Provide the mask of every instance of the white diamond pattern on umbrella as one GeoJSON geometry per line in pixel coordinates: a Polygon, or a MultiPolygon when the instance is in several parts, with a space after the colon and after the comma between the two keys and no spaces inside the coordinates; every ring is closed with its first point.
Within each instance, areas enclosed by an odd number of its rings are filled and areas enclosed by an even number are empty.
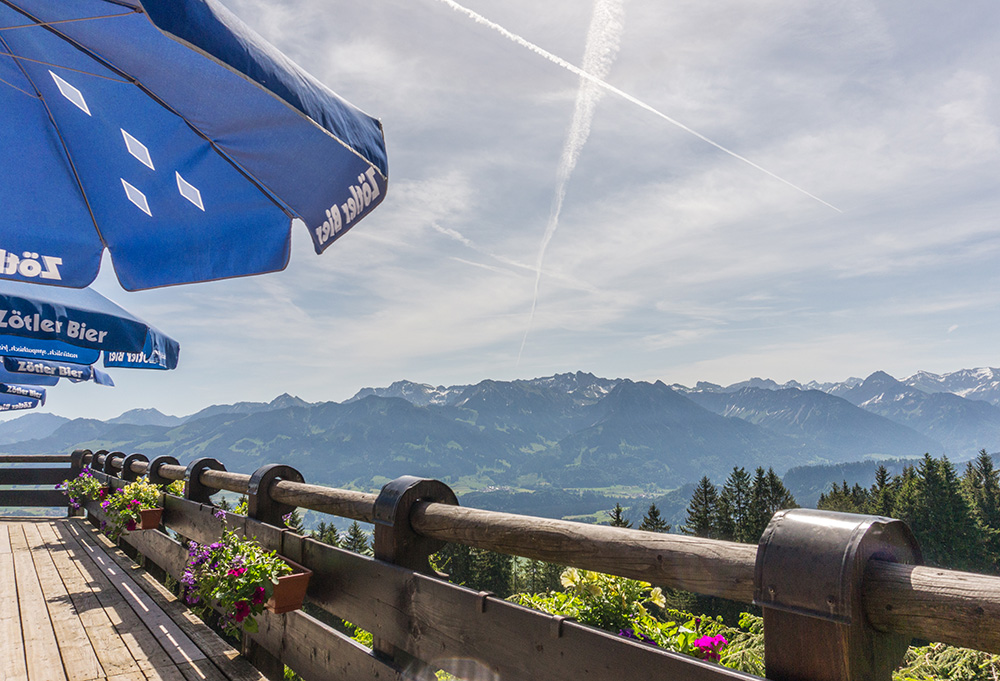
{"type": "Polygon", "coordinates": [[[193,204],[203,211],[205,211],[200,192],[197,188],[185,180],[179,173],[175,171],[178,189],[181,195],[193,204]]]}
{"type": "Polygon", "coordinates": [[[50,70],[49,72],[61,93],[66,98],[89,116],[92,115],[86,102],[80,90],[73,86],[50,70]]]}
{"type": "Polygon", "coordinates": [[[124,188],[128,198],[130,201],[144,212],[152,218],[152,215],[145,195],[139,190],[123,179],[121,179],[124,188]]]}
{"type": "Polygon", "coordinates": [[[133,156],[149,168],[155,170],[154,166],[147,147],[123,129],[121,129],[122,134],[129,152],[133,156]]]}

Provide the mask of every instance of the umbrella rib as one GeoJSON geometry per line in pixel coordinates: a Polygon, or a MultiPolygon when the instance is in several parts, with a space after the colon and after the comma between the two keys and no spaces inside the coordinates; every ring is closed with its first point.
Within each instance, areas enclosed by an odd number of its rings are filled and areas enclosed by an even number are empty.
{"type": "Polygon", "coordinates": [[[134,84],[132,81],[118,78],[114,78],[107,76],[80,69],[73,68],[47,61],[34,59],[17,55],[10,52],[0,52],[0,56],[6,56],[19,61],[24,61],[51,67],[66,71],[82,74],[105,80],[109,80],[113,82],[134,84]]]}
{"type": "Polygon", "coordinates": [[[40,97],[25,90],[4,79],[0,79],[0,83],[2,83],[21,93],[25,94],[30,97],[36,99],[40,99],[40,97]]]}
{"type": "MultiPolygon", "coordinates": [[[[118,74],[125,82],[132,84],[165,109],[179,118],[197,135],[209,144],[214,151],[262,193],[290,219],[299,217],[273,192],[259,181],[219,147],[217,143],[161,98],[137,80],[74,39],[50,25],[40,21],[28,12],[14,5],[8,0],[0,0],[4,4],[24,16],[35,22],[38,27],[45,29],[66,42],[112,72],[118,74]]],[[[146,14],[140,9],[136,9],[134,13],[146,14]]],[[[79,178],[73,165],[73,171],[79,183],[79,178]]],[[[110,15],[114,18],[129,15],[110,15]]],[[[60,134],[60,141],[66,146],[60,134]]],[[[91,74],[97,77],[108,77],[91,74]]]]}
{"type": "Polygon", "coordinates": [[[37,22],[26,24],[4,27],[0,27],[0,32],[11,30],[27,28],[52,26],[57,24],[74,23],[80,22],[114,18],[129,16],[131,14],[140,13],[140,10],[133,8],[131,12],[122,14],[113,14],[72,19],[44,22],[37,22]]]}

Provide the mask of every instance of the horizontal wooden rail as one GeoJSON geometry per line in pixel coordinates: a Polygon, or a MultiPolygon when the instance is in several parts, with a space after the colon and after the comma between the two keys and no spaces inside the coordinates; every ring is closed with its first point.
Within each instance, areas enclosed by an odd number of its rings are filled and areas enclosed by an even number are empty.
{"type": "Polygon", "coordinates": [[[67,464],[71,463],[71,455],[18,455],[0,454],[0,464],[9,463],[63,463],[67,464]]]}
{"type": "MultiPolygon", "coordinates": [[[[757,546],[736,543],[518,515],[422,501],[414,506],[409,519],[415,532],[426,537],[646,581],[663,586],[751,603],[757,546]]],[[[1000,577],[918,566],[908,566],[872,560],[868,565],[862,587],[865,613],[876,629],[1000,654],[1000,577]]],[[[373,522],[376,495],[280,480],[270,490],[272,498],[283,503],[366,522],[373,522]]],[[[204,486],[245,494],[250,475],[205,469],[199,479],[204,486]]],[[[183,479],[186,467],[163,465],[159,474],[170,479],[183,479]]],[[[132,471],[145,473],[146,463],[135,462],[132,471]]]]}

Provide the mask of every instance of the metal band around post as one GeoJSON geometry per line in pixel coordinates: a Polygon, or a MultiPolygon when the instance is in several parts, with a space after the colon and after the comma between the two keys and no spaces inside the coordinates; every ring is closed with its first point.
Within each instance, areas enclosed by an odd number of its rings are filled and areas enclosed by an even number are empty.
{"type": "Polygon", "coordinates": [[[768,678],[802,678],[843,681],[887,681],[905,653],[909,640],[903,636],[878,632],[871,627],[864,613],[862,598],[862,578],[869,559],[911,564],[921,562],[920,549],[908,526],[901,521],[883,517],[804,509],[790,509],[776,513],[760,539],[755,568],[754,602],[764,610],[765,660],[768,678]],[[829,641],[821,650],[814,645],[815,640],[829,641]]]}
{"type": "Polygon", "coordinates": [[[168,455],[155,456],[149,463],[147,469],[147,477],[150,483],[161,485],[165,485],[170,484],[174,480],[162,477],[159,473],[159,469],[164,465],[171,465],[175,466],[180,464],[175,457],[168,455]]]}
{"type": "Polygon", "coordinates": [[[425,573],[434,574],[428,562],[428,557],[444,546],[446,542],[425,537],[416,533],[411,526],[409,518],[412,507],[417,501],[424,501],[458,505],[458,500],[451,488],[438,480],[421,478],[413,476],[403,476],[385,484],[375,502],[373,512],[375,524],[375,557],[425,573]]]}
{"type": "Polygon", "coordinates": [[[284,480],[294,482],[304,482],[304,478],[298,470],[289,466],[281,464],[269,464],[259,468],[252,474],[248,483],[247,498],[247,516],[275,526],[283,526],[283,516],[295,510],[295,506],[275,501],[271,498],[270,491],[272,485],[279,480],[284,480]]]}
{"type": "Polygon", "coordinates": [[[114,464],[114,459],[119,458],[124,459],[124,453],[119,451],[115,451],[110,453],[105,457],[102,469],[107,475],[114,476],[116,471],[114,464]]]}
{"type": "Polygon", "coordinates": [[[131,453],[124,458],[120,475],[121,478],[127,481],[134,481],[138,479],[139,475],[135,473],[131,470],[131,464],[138,461],[148,463],[148,458],[144,455],[140,453],[131,453]]]}
{"type": "Polygon", "coordinates": [[[184,497],[189,500],[205,504],[211,504],[211,495],[217,493],[217,489],[205,486],[200,481],[200,475],[205,469],[224,471],[226,470],[224,465],[216,459],[208,457],[203,457],[190,462],[185,473],[186,482],[184,492],[184,497]]]}

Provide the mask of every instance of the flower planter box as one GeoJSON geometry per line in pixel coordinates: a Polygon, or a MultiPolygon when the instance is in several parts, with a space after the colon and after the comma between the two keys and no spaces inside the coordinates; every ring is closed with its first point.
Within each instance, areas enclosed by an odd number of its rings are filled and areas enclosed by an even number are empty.
{"type": "Polygon", "coordinates": [[[156,529],[160,526],[164,509],[162,508],[156,508],[141,510],[139,511],[141,519],[139,526],[135,529],[142,530],[156,529]]]}
{"type": "Polygon", "coordinates": [[[293,569],[293,573],[279,577],[278,582],[274,587],[273,594],[265,605],[268,610],[277,614],[293,611],[301,608],[312,571],[290,560],[282,558],[293,569]]]}

